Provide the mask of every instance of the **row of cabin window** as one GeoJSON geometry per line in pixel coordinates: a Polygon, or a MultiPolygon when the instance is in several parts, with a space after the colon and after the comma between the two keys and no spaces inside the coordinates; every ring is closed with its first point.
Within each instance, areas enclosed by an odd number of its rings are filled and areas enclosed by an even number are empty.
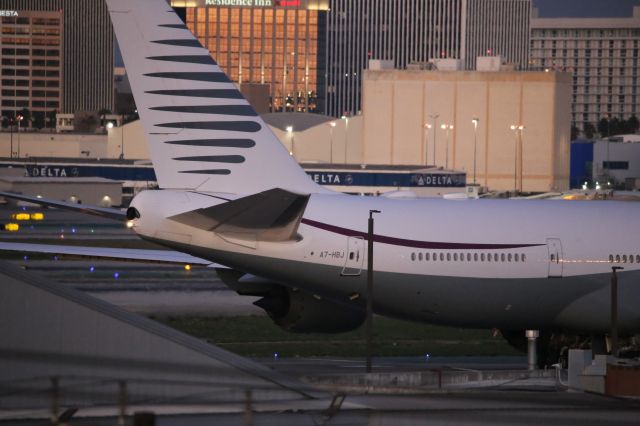
{"type": "MultiPolygon", "coordinates": [[[[466,262],[479,262],[526,262],[526,254],[513,253],[466,253],[466,262]]],[[[438,261],[465,261],[465,253],[444,253],[442,252],[438,253],[434,252],[431,254],[428,252],[423,254],[422,252],[417,253],[413,252],[411,255],[411,261],[431,261],[429,260],[438,261]]]]}
{"type": "Polygon", "coordinates": [[[640,263],[640,255],[628,255],[609,255],[609,262],[612,263],[635,263],[640,263]]]}

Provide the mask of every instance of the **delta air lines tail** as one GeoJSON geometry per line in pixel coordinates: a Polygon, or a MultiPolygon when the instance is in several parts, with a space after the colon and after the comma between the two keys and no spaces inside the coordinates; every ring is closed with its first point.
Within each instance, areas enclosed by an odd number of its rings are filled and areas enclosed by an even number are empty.
{"type": "Polygon", "coordinates": [[[146,137],[159,185],[162,189],[190,189],[205,192],[252,194],[277,187],[301,193],[322,192],[321,188],[311,181],[244,97],[165,1],[106,0],[146,137]]]}

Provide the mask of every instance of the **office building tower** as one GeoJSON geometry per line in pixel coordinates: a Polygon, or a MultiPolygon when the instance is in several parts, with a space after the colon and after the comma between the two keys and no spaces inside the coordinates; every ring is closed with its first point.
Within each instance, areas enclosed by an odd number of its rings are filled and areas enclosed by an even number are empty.
{"type": "Polygon", "coordinates": [[[563,70],[573,73],[572,104],[572,123],[582,131],[587,123],[595,125],[603,118],[616,117],[620,119],[626,119],[638,113],[638,59],[640,35],[640,7],[636,7],[631,17],[621,18],[533,18],[532,23],[530,68],[538,70],[563,70]]]}
{"type": "MultiPolygon", "coordinates": [[[[56,112],[97,111],[104,109],[113,110],[114,106],[114,38],[106,3],[102,0],[0,0],[0,11],[3,11],[3,48],[8,42],[20,44],[22,50],[21,61],[29,61],[29,68],[24,65],[19,65],[21,70],[29,69],[31,80],[22,75],[16,76],[16,81],[37,81],[41,75],[33,75],[34,72],[45,73],[44,78],[54,72],[53,59],[55,50],[51,44],[45,48],[45,60],[44,72],[40,62],[42,46],[31,44],[31,40],[43,40],[41,32],[50,33],[46,43],[54,43],[54,26],[62,30],[57,58],[62,64],[60,89],[62,98],[56,112]],[[61,15],[60,24],[43,26],[39,24],[41,19],[50,19],[51,12],[61,15]],[[12,17],[7,15],[12,12],[16,12],[21,24],[4,23],[5,18],[9,23],[12,17]],[[11,34],[12,29],[22,33],[11,34]],[[28,34],[23,31],[33,32],[28,34]]],[[[33,102],[42,102],[42,96],[37,96],[41,88],[30,83],[30,108],[35,109],[33,102]]],[[[54,106],[47,96],[44,107],[48,110],[54,106]]],[[[15,99],[24,102],[23,98],[15,99]]]]}
{"type": "Polygon", "coordinates": [[[235,0],[215,1],[193,0],[172,0],[171,5],[177,8],[186,7],[186,25],[210,52],[220,66],[234,82],[238,83],[244,93],[260,93],[261,85],[270,111],[284,111],[317,112],[318,72],[321,54],[318,49],[319,39],[319,17],[327,7],[327,0],[235,0]]]}
{"type": "MultiPolygon", "coordinates": [[[[36,121],[39,127],[44,127],[48,124],[53,124],[51,113],[48,117],[46,112],[59,110],[62,100],[62,32],[63,20],[61,11],[29,12],[8,10],[0,13],[0,31],[2,39],[0,54],[1,83],[0,100],[1,115],[7,120],[22,115],[24,119],[29,119],[30,113],[36,121]]],[[[27,128],[29,123],[19,123],[27,128]]]]}
{"type": "Polygon", "coordinates": [[[516,70],[528,68],[529,27],[531,6],[530,0],[332,0],[326,23],[326,114],[336,116],[358,114],[361,103],[362,71],[367,68],[368,59],[392,60],[396,68],[402,69],[413,63],[423,64],[436,59],[459,59],[459,69],[474,69],[477,56],[498,56],[512,64],[516,70]]]}

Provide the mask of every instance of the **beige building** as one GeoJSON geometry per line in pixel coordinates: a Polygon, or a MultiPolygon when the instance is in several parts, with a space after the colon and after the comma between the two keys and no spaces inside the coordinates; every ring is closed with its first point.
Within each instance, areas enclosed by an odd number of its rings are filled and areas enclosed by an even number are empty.
{"type": "Polygon", "coordinates": [[[477,183],[493,190],[510,190],[517,186],[525,192],[563,190],[569,187],[569,148],[571,113],[571,76],[567,72],[452,72],[400,70],[367,70],[364,75],[363,94],[363,129],[362,162],[369,164],[432,164],[445,168],[467,171],[468,183],[473,183],[474,169],[474,144],[477,183]],[[521,151],[515,152],[518,145],[522,146],[521,151]],[[477,117],[477,131],[473,122],[477,117]]]}

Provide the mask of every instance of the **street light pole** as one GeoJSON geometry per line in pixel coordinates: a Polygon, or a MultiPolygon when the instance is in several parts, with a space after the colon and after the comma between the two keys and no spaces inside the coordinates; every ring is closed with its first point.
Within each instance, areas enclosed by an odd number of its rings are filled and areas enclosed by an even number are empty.
{"type": "Polygon", "coordinates": [[[435,114],[431,114],[428,116],[432,119],[433,133],[433,157],[434,167],[436,164],[436,146],[437,126],[437,119],[439,118],[439,114],[437,113],[433,113],[435,114]]]}
{"type": "Polygon", "coordinates": [[[515,141],[515,148],[514,171],[514,191],[518,192],[522,192],[522,170],[520,170],[520,178],[521,180],[520,185],[520,189],[518,189],[518,153],[520,149],[520,168],[522,168],[522,132],[525,128],[522,124],[516,125],[515,124],[510,126],[511,130],[514,131],[515,141]]]}
{"type": "Polygon", "coordinates": [[[349,117],[345,115],[344,114],[341,118],[346,121],[345,122],[345,136],[344,155],[344,164],[347,164],[347,157],[348,137],[348,131],[349,117]]]}
{"type": "Polygon", "coordinates": [[[122,114],[122,119],[120,127],[121,133],[121,150],[120,159],[123,160],[124,158],[124,114],[122,114]]]}
{"type": "Polygon", "coordinates": [[[625,269],[623,267],[615,266],[612,267],[611,286],[611,355],[617,358],[618,354],[618,328],[617,324],[618,320],[618,289],[617,270],[625,269]]]}
{"type": "Polygon", "coordinates": [[[18,137],[17,146],[17,157],[20,158],[20,139],[21,121],[22,121],[24,117],[21,115],[19,115],[16,117],[18,121],[18,134],[17,139],[18,137]]]}
{"type": "Polygon", "coordinates": [[[476,172],[477,150],[477,130],[479,122],[479,118],[475,117],[471,120],[474,126],[474,150],[473,171],[473,181],[474,187],[476,184],[476,172]]]}
{"type": "Polygon", "coordinates": [[[330,163],[333,164],[333,134],[336,123],[333,121],[329,123],[330,127],[330,163]]]}
{"type": "Polygon", "coordinates": [[[369,373],[372,371],[372,362],[373,342],[372,329],[373,307],[373,264],[374,230],[374,223],[373,214],[380,213],[382,212],[378,210],[369,210],[368,229],[368,264],[367,275],[366,320],[365,328],[366,334],[366,351],[367,355],[366,360],[366,372],[369,373]]]}
{"type": "Polygon", "coordinates": [[[446,150],[445,161],[445,169],[448,169],[448,162],[449,142],[449,131],[453,129],[454,127],[453,125],[447,124],[442,124],[441,127],[445,131],[446,137],[446,147],[445,152],[446,150]]]}
{"type": "Polygon", "coordinates": [[[9,120],[10,134],[10,158],[13,159],[13,130],[14,120],[15,120],[12,116],[9,120]]]}
{"type": "Polygon", "coordinates": [[[293,131],[293,126],[287,126],[286,129],[289,138],[290,144],[290,155],[293,156],[295,155],[295,149],[293,131]]]}
{"type": "Polygon", "coordinates": [[[428,165],[428,130],[432,128],[431,124],[425,123],[423,127],[424,127],[424,151],[425,167],[429,166],[428,165]]]}

